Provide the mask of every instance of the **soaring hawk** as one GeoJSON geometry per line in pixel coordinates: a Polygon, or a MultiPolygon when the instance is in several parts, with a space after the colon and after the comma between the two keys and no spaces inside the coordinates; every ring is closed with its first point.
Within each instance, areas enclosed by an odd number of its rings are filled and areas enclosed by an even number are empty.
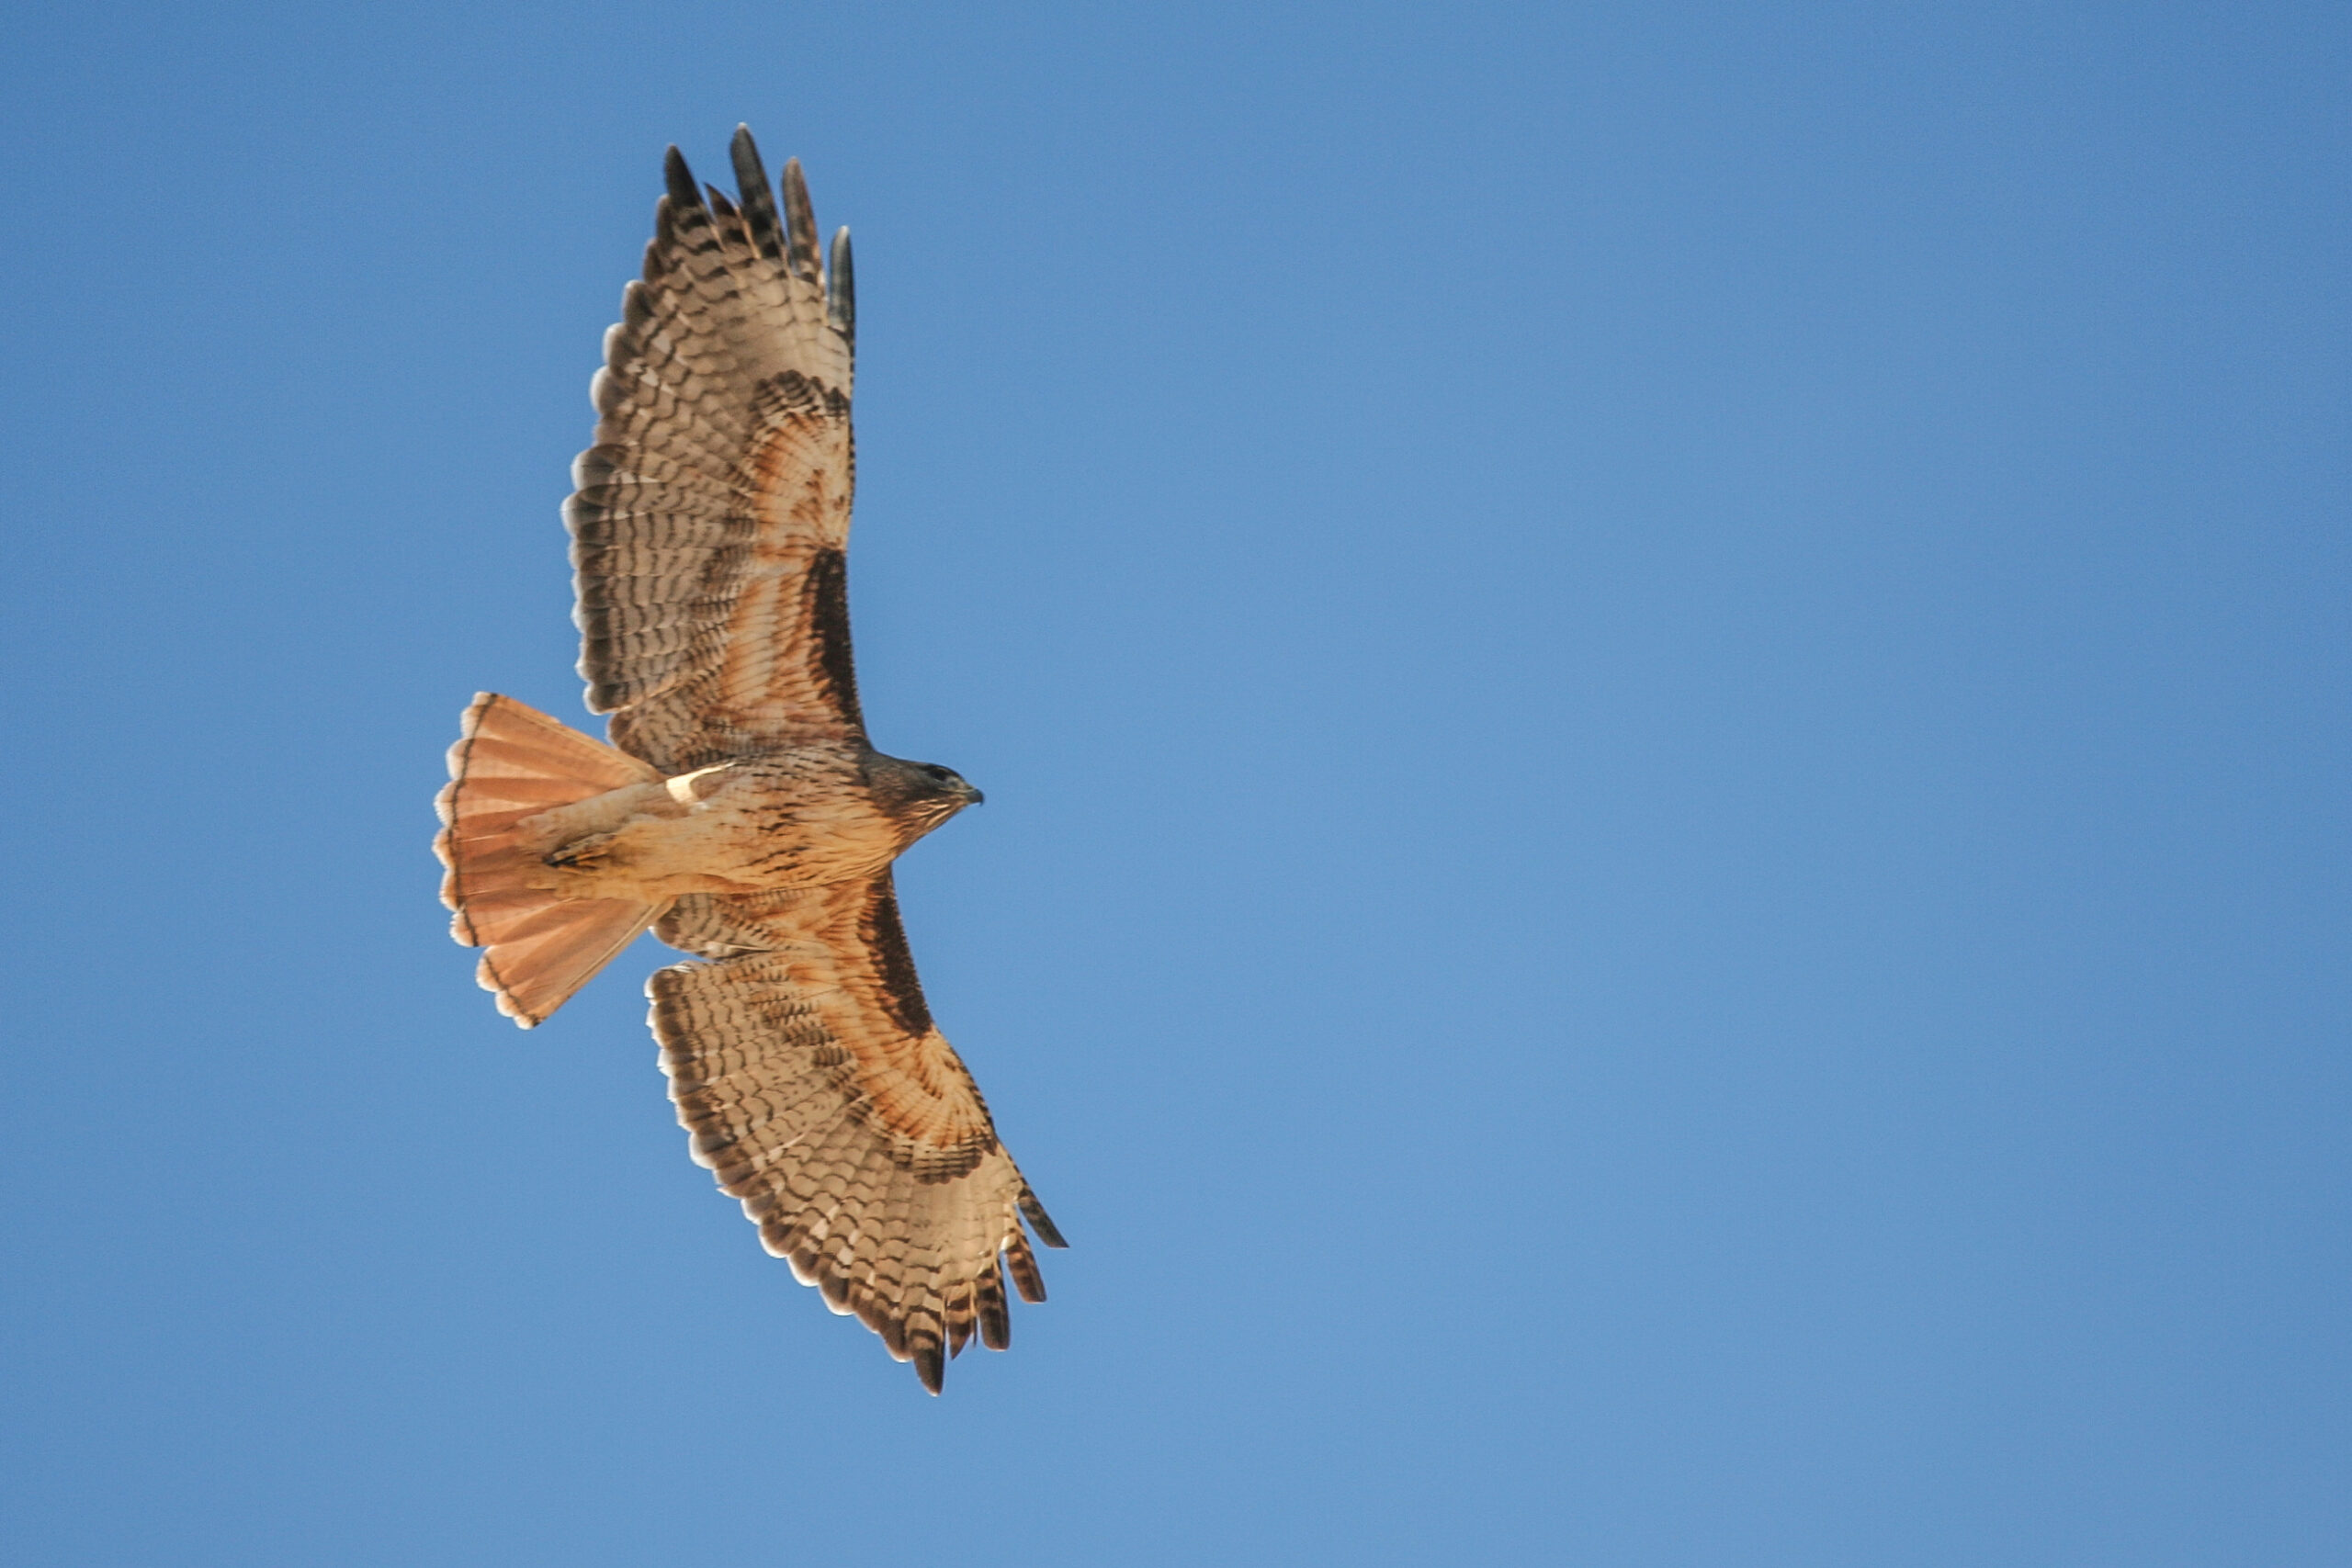
{"type": "Polygon", "coordinates": [[[1000,1350],[1011,1340],[1004,1278],[1030,1303],[1046,1295],[1022,1220],[1050,1247],[1065,1244],[999,1139],[977,1085],[931,1018],[899,919],[890,865],[912,842],[982,796],[952,770],[883,755],[869,745],[853,675],[844,570],[854,474],[851,421],[854,316],[849,231],[838,231],[825,268],[799,164],[785,165],[781,211],[748,129],[730,147],[740,196],[700,190],[673,147],[641,280],[628,284],[592,392],[599,420],[567,506],[588,708],[610,716],[606,746],[505,696],[478,695],[449,753],[436,842],[457,942],[483,948],[479,981],[523,1028],[538,1024],[644,930],[701,959],[656,971],[647,987],[663,1069],[693,1152],[758,1226],[763,1243],[840,1313],[856,1314],[936,1394],[949,1359],[974,1337],[1000,1350]]]}

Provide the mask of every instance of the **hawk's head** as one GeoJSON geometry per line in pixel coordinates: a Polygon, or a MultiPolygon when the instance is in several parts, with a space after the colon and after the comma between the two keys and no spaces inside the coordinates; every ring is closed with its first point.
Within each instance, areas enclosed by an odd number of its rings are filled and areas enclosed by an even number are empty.
{"type": "Polygon", "coordinates": [[[866,761],[866,781],[877,806],[907,828],[909,841],[934,829],[967,806],[981,803],[983,795],[951,769],[939,765],[915,762],[874,752],[866,761]]]}

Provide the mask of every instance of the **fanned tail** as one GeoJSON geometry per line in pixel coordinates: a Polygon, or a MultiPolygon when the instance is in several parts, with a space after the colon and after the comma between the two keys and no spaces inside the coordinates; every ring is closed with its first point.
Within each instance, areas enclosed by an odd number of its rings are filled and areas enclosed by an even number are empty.
{"type": "Polygon", "coordinates": [[[665,907],[622,899],[569,899],[531,885],[537,863],[515,845],[517,825],[540,812],[661,776],[654,769],[521,703],[492,694],[479,694],[464,715],[459,738],[447,756],[451,780],[435,799],[442,827],[435,847],[446,868],[442,899],[454,912],[451,935],[461,944],[487,948],[477,971],[479,982],[495,995],[500,1010],[526,1029],[543,1021],[662,914],[665,907]]]}

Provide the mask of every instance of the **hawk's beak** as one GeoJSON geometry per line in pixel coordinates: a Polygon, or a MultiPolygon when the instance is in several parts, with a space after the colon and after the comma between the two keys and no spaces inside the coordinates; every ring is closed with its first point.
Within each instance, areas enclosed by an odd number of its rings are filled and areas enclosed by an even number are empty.
{"type": "Polygon", "coordinates": [[[976,805],[984,803],[985,797],[981,791],[967,784],[967,804],[976,805]]]}

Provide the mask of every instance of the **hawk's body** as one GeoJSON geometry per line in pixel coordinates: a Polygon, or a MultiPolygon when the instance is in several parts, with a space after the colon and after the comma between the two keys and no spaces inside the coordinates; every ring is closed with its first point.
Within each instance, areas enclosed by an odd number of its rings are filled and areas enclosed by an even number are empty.
{"type": "Polygon", "coordinates": [[[626,897],[662,904],[688,894],[747,894],[875,878],[918,837],[973,796],[923,778],[907,779],[908,764],[842,743],[830,742],[750,755],[658,782],[634,784],[537,814],[517,832],[526,885],[575,898],[626,897]],[[914,795],[909,784],[933,784],[932,792],[914,795]]]}
{"type": "Polygon", "coordinates": [[[611,714],[609,747],[506,698],[483,694],[468,712],[440,805],[454,935],[486,950],[480,976],[521,1025],[536,1025],[643,930],[707,960],[659,971],[648,985],[665,1072],[695,1152],[760,1226],[763,1241],[841,1311],[856,1313],[937,1392],[944,1364],[975,1333],[994,1348],[1010,1343],[1003,1274],[1031,1301],[1044,1298],[1021,1218],[1054,1247],[1062,1243],[999,1141],[976,1086],[930,1018],[899,923],[888,867],[899,852],[980,795],[949,770],[886,756],[867,743],[851,663],[843,565],[854,470],[849,419],[854,322],[846,230],[834,239],[830,278],[817,267],[815,230],[797,163],[786,166],[782,216],[746,130],[733,148],[742,200],[699,196],[674,149],[642,282],[630,285],[593,393],[601,418],[568,506],[590,708],[611,714]]]}

